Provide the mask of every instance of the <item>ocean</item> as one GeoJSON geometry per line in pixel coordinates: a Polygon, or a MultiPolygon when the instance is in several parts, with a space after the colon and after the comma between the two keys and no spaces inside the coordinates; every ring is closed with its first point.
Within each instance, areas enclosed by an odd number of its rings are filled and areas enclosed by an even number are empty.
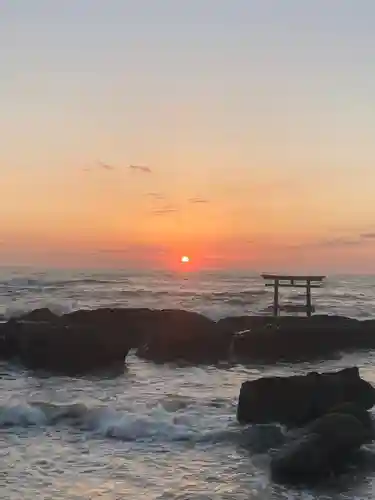
{"type": "MultiPolygon", "coordinates": [[[[362,352],[319,363],[263,366],[182,367],[145,362],[130,353],[124,374],[113,378],[83,377],[79,378],[36,376],[5,363],[0,365],[0,475],[1,497],[9,500],[60,499],[232,500],[267,499],[373,499],[375,487],[375,448],[368,447],[366,465],[350,474],[315,488],[292,488],[274,484],[269,477],[269,454],[283,431],[277,426],[239,427],[235,418],[237,398],[242,381],[266,375],[303,373],[311,369],[323,370],[358,365],[362,376],[375,384],[374,352],[362,352]]],[[[178,308],[197,311],[215,319],[227,316],[267,312],[272,301],[272,291],[266,290],[261,279],[255,275],[215,272],[183,273],[117,271],[69,271],[18,269],[1,269],[0,274],[0,313],[2,320],[43,306],[60,313],[82,308],[123,307],[178,308]]],[[[375,316],[375,277],[357,276],[329,276],[323,288],[313,292],[317,313],[339,314],[363,319],[375,316]]],[[[291,289],[282,295],[285,301],[299,299],[297,292],[291,289]]]]}

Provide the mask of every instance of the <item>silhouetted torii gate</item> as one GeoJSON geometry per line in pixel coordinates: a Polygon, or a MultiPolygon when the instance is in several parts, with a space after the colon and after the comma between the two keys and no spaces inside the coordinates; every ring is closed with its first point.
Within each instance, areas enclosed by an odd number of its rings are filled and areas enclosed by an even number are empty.
{"type": "Polygon", "coordinates": [[[304,312],[309,318],[315,310],[311,300],[311,288],[320,288],[325,277],[326,276],[319,276],[293,275],[295,276],[268,274],[265,273],[260,276],[266,281],[270,281],[265,286],[274,288],[273,315],[278,316],[280,311],[283,310],[289,312],[304,312]],[[306,305],[292,305],[279,306],[279,287],[305,288],[306,292],[306,305]]]}

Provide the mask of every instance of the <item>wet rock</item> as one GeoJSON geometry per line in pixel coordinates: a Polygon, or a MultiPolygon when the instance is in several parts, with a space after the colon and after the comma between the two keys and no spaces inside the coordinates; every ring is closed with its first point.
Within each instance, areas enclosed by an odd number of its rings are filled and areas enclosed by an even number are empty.
{"type": "Polygon", "coordinates": [[[68,325],[90,325],[103,328],[112,336],[126,337],[134,348],[137,348],[137,356],[157,362],[185,361],[194,363],[205,362],[216,362],[227,359],[231,340],[230,336],[221,334],[218,330],[215,322],[200,314],[187,311],[174,309],[168,310],[134,309],[112,309],[104,308],[91,311],[77,311],[63,316],[62,321],[68,325]]]}
{"type": "Polygon", "coordinates": [[[18,359],[26,368],[70,375],[86,373],[116,368],[123,370],[126,357],[130,349],[126,338],[114,337],[109,336],[105,330],[88,326],[84,327],[67,326],[42,322],[13,322],[6,325],[6,336],[9,353],[18,359]]]}
{"type": "Polygon", "coordinates": [[[352,402],[345,402],[347,403],[340,404],[330,408],[327,414],[335,413],[352,415],[359,420],[366,429],[374,436],[374,427],[372,419],[370,414],[364,407],[352,402]]]}
{"type": "Polygon", "coordinates": [[[233,346],[233,353],[239,362],[259,361],[271,363],[283,360],[288,362],[326,358],[344,350],[348,350],[368,348],[375,348],[375,320],[361,321],[345,317],[316,315],[309,318],[304,317],[282,316],[277,318],[264,316],[247,316],[228,318],[224,318],[217,323],[219,329],[223,330],[232,335],[239,331],[245,331],[243,335],[235,336],[233,346]]]}
{"type": "Polygon", "coordinates": [[[160,311],[155,311],[145,308],[100,308],[93,310],[80,310],[69,313],[62,316],[62,321],[65,325],[72,326],[90,326],[98,329],[100,328],[106,331],[110,337],[126,337],[132,348],[136,348],[144,343],[148,335],[152,332],[154,317],[160,311]]]}
{"type": "Polygon", "coordinates": [[[218,331],[216,323],[202,315],[196,313],[178,310],[163,310],[153,316],[152,330],[151,328],[143,345],[138,349],[137,353],[140,357],[158,362],[169,362],[182,360],[193,363],[215,363],[227,359],[231,342],[231,337],[222,332],[218,331]]]}
{"type": "Polygon", "coordinates": [[[240,434],[240,445],[255,454],[263,454],[268,452],[273,449],[278,448],[286,443],[286,437],[280,425],[266,424],[262,425],[246,426],[240,434]]]}
{"type": "MultiPolygon", "coordinates": [[[[228,318],[215,322],[204,316],[193,312],[178,310],[153,310],[145,308],[101,308],[94,310],[79,310],[59,317],[47,309],[39,309],[23,315],[18,321],[25,323],[43,323],[60,327],[64,326],[84,329],[88,328],[105,331],[109,338],[121,339],[137,350],[138,356],[157,362],[218,363],[224,361],[245,363],[252,362],[271,363],[282,361],[294,362],[304,360],[319,359],[332,356],[343,350],[348,350],[375,347],[375,320],[362,321],[336,316],[314,316],[310,318],[284,316],[276,318],[264,316],[247,316],[228,318]]],[[[0,328],[0,357],[7,358],[17,354],[17,337],[19,328],[13,321],[0,328]]]]}
{"type": "Polygon", "coordinates": [[[313,372],[303,376],[281,377],[266,377],[242,383],[237,410],[237,418],[240,423],[271,423],[276,422],[291,426],[301,426],[329,412],[331,408],[344,403],[351,402],[364,409],[370,409],[375,403],[375,389],[367,382],[360,377],[358,368],[354,367],[335,372],[321,374],[313,372]]]}
{"type": "Polygon", "coordinates": [[[307,434],[286,445],[271,458],[271,471],[273,478],[279,481],[288,482],[314,481],[333,473],[341,472],[350,461],[353,455],[363,444],[371,442],[372,436],[359,420],[352,415],[346,414],[333,413],[324,416],[314,422],[309,428],[307,434]]]}
{"type": "Polygon", "coordinates": [[[52,312],[47,308],[40,308],[42,309],[37,309],[27,313],[19,317],[18,320],[20,321],[39,322],[56,323],[60,321],[60,317],[52,312]]]}

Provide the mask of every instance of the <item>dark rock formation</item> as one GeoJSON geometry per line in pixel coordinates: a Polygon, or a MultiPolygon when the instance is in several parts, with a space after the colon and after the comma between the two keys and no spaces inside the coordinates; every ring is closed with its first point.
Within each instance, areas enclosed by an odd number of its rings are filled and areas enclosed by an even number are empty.
{"type": "Polygon", "coordinates": [[[106,331],[109,337],[118,336],[127,338],[132,348],[136,348],[144,343],[148,335],[152,332],[154,319],[155,314],[161,312],[152,310],[145,308],[100,308],[93,310],[80,310],[64,315],[61,319],[63,323],[70,326],[87,325],[106,331]]]}
{"type": "Polygon", "coordinates": [[[61,319],[66,325],[90,325],[103,328],[111,335],[126,337],[133,348],[137,348],[137,356],[157,362],[165,362],[181,360],[194,363],[214,363],[227,358],[231,341],[230,335],[218,331],[215,322],[197,313],[180,310],[120,309],[98,309],[93,311],[78,311],[65,315],[61,319]]]}
{"type": "Polygon", "coordinates": [[[330,413],[314,421],[309,428],[308,433],[286,445],[271,458],[271,470],[273,478],[280,481],[295,482],[314,481],[330,474],[342,472],[344,468],[352,458],[353,452],[357,451],[363,444],[371,442],[373,436],[365,426],[353,415],[336,413],[330,413]]]}
{"type": "Polygon", "coordinates": [[[55,323],[60,321],[60,317],[52,312],[47,308],[40,308],[42,309],[37,309],[29,312],[17,318],[20,321],[36,322],[40,322],[55,323]]]}
{"type": "Polygon", "coordinates": [[[130,349],[130,345],[126,338],[108,336],[106,330],[89,326],[67,326],[60,324],[41,322],[21,322],[13,321],[4,326],[3,333],[8,356],[16,358],[27,368],[71,375],[116,368],[124,369],[125,359],[130,349]]]}
{"type": "Polygon", "coordinates": [[[360,378],[358,368],[354,367],[335,372],[318,374],[313,371],[304,376],[262,378],[242,384],[237,411],[238,420],[242,423],[267,424],[275,422],[300,428],[286,434],[294,436],[288,441],[271,457],[271,472],[274,479],[283,482],[314,482],[330,474],[343,472],[346,466],[351,463],[356,453],[363,444],[370,443],[374,438],[374,428],[368,411],[375,403],[375,389],[367,382],[360,378]]]}
{"type": "Polygon", "coordinates": [[[94,310],[81,310],[60,316],[55,315],[46,309],[34,311],[18,319],[12,319],[0,329],[0,348],[2,356],[8,358],[16,357],[28,367],[42,368],[52,371],[67,371],[78,370],[81,365],[83,371],[103,367],[124,358],[131,348],[138,348],[138,355],[156,362],[164,362],[181,360],[192,363],[214,363],[227,358],[231,339],[229,335],[218,332],[215,322],[197,313],[176,310],[122,309],[103,308],[94,310]]]}
{"type": "Polygon", "coordinates": [[[227,359],[231,341],[231,337],[217,329],[216,323],[202,315],[192,312],[172,310],[156,311],[153,317],[152,327],[145,338],[144,344],[137,350],[138,356],[158,362],[165,362],[182,360],[194,363],[215,363],[227,359]]]}
{"type": "Polygon", "coordinates": [[[257,361],[271,363],[283,360],[291,362],[304,360],[319,359],[331,356],[341,351],[375,348],[375,320],[362,321],[338,316],[314,316],[310,318],[287,316],[277,318],[262,316],[224,318],[217,323],[218,329],[233,335],[237,332],[244,332],[240,335],[234,335],[232,350],[237,361],[242,362],[257,361]]]}
{"type": "MultiPolygon", "coordinates": [[[[333,407],[327,412],[327,415],[334,413],[345,414],[351,415],[361,422],[364,427],[372,434],[374,435],[374,424],[371,418],[370,414],[364,407],[352,402],[345,402],[347,403],[340,404],[333,407]]],[[[315,422],[311,425],[314,426],[315,422]]]]}
{"type": "Polygon", "coordinates": [[[166,362],[183,361],[191,363],[217,363],[223,361],[246,363],[274,363],[280,361],[296,362],[297,361],[326,358],[344,350],[375,348],[375,320],[362,321],[336,316],[315,316],[308,318],[286,316],[275,318],[268,316],[248,316],[228,318],[215,322],[197,313],[179,310],[154,310],[143,308],[102,308],[94,310],[79,310],[59,317],[47,309],[35,310],[0,327],[0,356],[8,358],[18,354],[17,332],[19,328],[19,323],[54,325],[55,329],[65,326],[70,328],[105,332],[108,342],[122,340],[126,345],[136,349],[139,357],[158,362],[166,362]]]}
{"type": "Polygon", "coordinates": [[[267,377],[243,383],[241,387],[237,411],[237,418],[240,423],[271,423],[276,422],[292,426],[301,426],[325,414],[338,405],[350,402],[364,409],[370,409],[375,403],[375,389],[367,382],[360,377],[358,368],[352,367],[337,372],[320,374],[313,372],[303,376],[281,377],[267,377]]]}

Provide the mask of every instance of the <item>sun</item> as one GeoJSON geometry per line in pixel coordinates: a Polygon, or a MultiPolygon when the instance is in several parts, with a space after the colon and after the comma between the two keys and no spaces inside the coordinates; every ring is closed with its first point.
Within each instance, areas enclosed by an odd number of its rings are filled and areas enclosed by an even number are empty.
{"type": "Polygon", "coordinates": [[[190,262],[190,258],[187,256],[185,255],[181,257],[181,263],[184,263],[185,264],[190,262]]]}

